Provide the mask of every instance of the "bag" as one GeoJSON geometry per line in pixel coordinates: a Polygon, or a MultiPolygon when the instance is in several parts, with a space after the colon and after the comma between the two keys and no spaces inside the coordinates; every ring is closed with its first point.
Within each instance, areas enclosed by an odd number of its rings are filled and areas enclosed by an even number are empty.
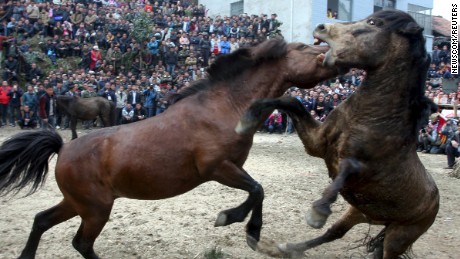
{"type": "Polygon", "coordinates": [[[97,60],[95,64],[95,68],[100,68],[102,65],[102,61],[101,60],[97,60]]]}

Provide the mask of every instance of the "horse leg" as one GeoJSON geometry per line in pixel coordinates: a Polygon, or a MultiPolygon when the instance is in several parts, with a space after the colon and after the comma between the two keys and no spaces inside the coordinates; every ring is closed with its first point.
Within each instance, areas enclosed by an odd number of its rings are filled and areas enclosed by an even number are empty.
{"type": "Polygon", "coordinates": [[[76,116],[71,116],[70,121],[70,126],[72,133],[72,140],[77,138],[78,137],[76,132],[77,120],[76,116]]]}
{"type": "Polygon", "coordinates": [[[279,244],[278,247],[282,257],[288,255],[293,257],[297,257],[302,254],[306,250],[310,249],[325,243],[330,242],[343,237],[352,227],[358,224],[363,223],[370,223],[368,219],[358,210],[354,207],[350,205],[346,212],[340,217],[338,221],[331,226],[324,234],[316,238],[306,241],[298,243],[293,243],[279,244]]]}
{"type": "Polygon", "coordinates": [[[282,97],[278,98],[257,100],[249,107],[241,117],[235,129],[236,132],[240,134],[253,134],[264,122],[271,112],[275,109],[280,109],[287,113],[292,118],[297,131],[300,132],[309,132],[313,128],[320,127],[321,123],[314,119],[301,103],[297,99],[290,97],[282,97]]]}
{"type": "Polygon", "coordinates": [[[43,233],[52,227],[69,219],[77,215],[77,212],[72,208],[68,202],[67,203],[65,199],[55,206],[49,209],[36,214],[33,225],[32,230],[30,234],[26,245],[21,254],[19,258],[34,258],[37,249],[39,244],[40,239],[43,233]]]}
{"type": "MultiPolygon", "coordinates": [[[[393,223],[387,226],[385,230],[384,240],[383,241],[383,259],[390,259],[397,258],[402,255],[409,250],[411,246],[421,235],[427,231],[434,221],[436,217],[438,209],[432,209],[431,213],[427,213],[425,217],[417,222],[411,224],[405,225],[393,223]]],[[[382,258],[382,257],[374,257],[377,258],[382,258]]]]}
{"type": "Polygon", "coordinates": [[[109,218],[111,210],[113,205],[113,201],[109,204],[86,204],[80,207],[82,210],[78,212],[82,218],[81,224],[72,242],[72,244],[77,251],[85,258],[95,259],[99,258],[94,251],[93,246],[96,239],[99,235],[109,218]]]}
{"type": "Polygon", "coordinates": [[[213,174],[211,178],[220,183],[227,186],[247,191],[249,195],[245,202],[237,207],[222,211],[218,215],[215,226],[225,226],[237,222],[242,222],[244,220],[251,210],[253,211],[251,217],[246,226],[247,240],[250,247],[254,249],[260,238],[260,233],[262,225],[262,205],[264,197],[264,192],[262,186],[257,182],[245,171],[231,162],[225,161],[213,174]]]}
{"type": "Polygon", "coordinates": [[[328,217],[332,212],[330,208],[331,204],[336,201],[339,192],[343,187],[348,176],[352,174],[358,173],[362,170],[362,166],[357,160],[350,158],[346,158],[341,161],[339,165],[339,171],[337,176],[329,186],[324,190],[322,198],[314,202],[312,207],[307,213],[307,222],[311,227],[315,228],[319,228],[323,227],[326,222],[328,217]]]}
{"type": "Polygon", "coordinates": [[[105,113],[101,113],[99,116],[100,120],[101,120],[103,125],[101,126],[105,127],[109,127],[110,126],[110,122],[109,115],[105,113]]]}

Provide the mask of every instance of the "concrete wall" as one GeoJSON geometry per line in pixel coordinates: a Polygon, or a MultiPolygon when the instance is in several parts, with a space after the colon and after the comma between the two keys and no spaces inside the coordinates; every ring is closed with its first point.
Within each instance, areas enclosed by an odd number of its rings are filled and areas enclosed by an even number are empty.
{"type": "MultiPolygon", "coordinates": [[[[321,23],[345,22],[340,20],[327,18],[327,0],[288,0],[278,1],[256,0],[244,0],[244,12],[249,15],[254,14],[268,14],[277,13],[279,21],[284,22],[280,28],[287,41],[296,42],[312,43],[313,39],[312,34],[315,27],[321,23]]],[[[374,8],[372,0],[353,0],[351,8],[352,21],[361,20],[373,13],[374,8]]],[[[209,16],[215,16],[216,14],[225,15],[230,15],[230,4],[238,0],[200,0],[199,2],[205,5],[209,10],[209,16]]],[[[433,0],[396,0],[396,8],[405,11],[408,9],[408,4],[411,4],[433,8],[433,0]]],[[[426,45],[430,52],[433,41],[432,35],[425,35],[427,40],[426,45]]]]}
{"type": "Polygon", "coordinates": [[[213,17],[217,15],[225,15],[229,16],[230,14],[230,4],[234,2],[237,2],[237,0],[218,0],[220,1],[212,0],[200,0],[199,2],[200,4],[204,4],[209,11],[208,12],[208,16],[213,17]]]}

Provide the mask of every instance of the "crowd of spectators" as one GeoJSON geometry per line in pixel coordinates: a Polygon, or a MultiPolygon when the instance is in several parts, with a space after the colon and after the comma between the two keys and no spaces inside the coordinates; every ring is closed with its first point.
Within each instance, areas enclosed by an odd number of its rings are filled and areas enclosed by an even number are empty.
{"type": "MultiPolygon", "coordinates": [[[[331,111],[336,108],[339,104],[350,96],[360,86],[366,75],[365,70],[351,69],[348,73],[333,80],[328,80],[321,83],[311,89],[301,89],[294,87],[288,90],[285,94],[298,99],[305,107],[308,112],[310,112],[313,117],[320,121],[324,121],[331,111]]],[[[277,133],[287,132],[288,133],[293,133],[294,129],[291,121],[286,115],[278,111],[274,111],[267,119],[261,130],[262,132],[277,133]]]]}
{"type": "Polygon", "coordinates": [[[454,109],[458,104],[458,98],[460,95],[460,82],[457,75],[451,75],[450,58],[450,50],[446,44],[440,48],[435,45],[432,52],[431,57],[432,62],[428,71],[425,92],[425,96],[438,105],[439,112],[435,113],[430,116],[428,124],[423,127],[419,132],[418,141],[419,141],[417,151],[425,153],[436,154],[447,154],[447,165],[446,169],[451,169],[457,160],[454,158],[460,156],[459,142],[460,144],[459,130],[460,124],[458,119],[458,115],[455,114],[454,109]],[[444,89],[443,82],[451,81],[455,89],[444,89]],[[441,112],[446,109],[446,113],[441,112]]]}
{"type": "MultiPolygon", "coordinates": [[[[171,92],[175,92],[188,85],[192,81],[206,77],[205,69],[219,56],[227,54],[241,47],[252,46],[278,33],[279,22],[276,14],[221,16],[209,17],[204,6],[193,1],[101,0],[68,0],[36,1],[0,1],[0,38],[3,84],[0,94],[0,103],[5,104],[0,111],[3,118],[8,118],[11,126],[15,126],[20,119],[25,104],[22,95],[30,91],[39,99],[50,86],[54,89],[54,95],[74,95],[89,97],[88,92],[94,92],[115,102],[119,113],[119,123],[132,121],[123,116],[139,105],[146,110],[145,117],[151,117],[165,110],[168,105],[165,97],[171,92]],[[39,62],[30,64],[24,72],[20,70],[21,57],[32,52],[41,52],[56,66],[46,74],[39,62]],[[152,25],[146,41],[137,42],[133,34],[135,20],[145,15],[152,25]],[[70,57],[76,58],[80,61],[78,66],[71,69],[63,69],[60,61],[70,57]],[[11,98],[7,95],[15,89],[19,97],[19,110],[15,110],[10,106],[11,98]],[[41,42],[36,46],[31,46],[28,41],[33,38],[41,42]],[[18,85],[20,74],[25,75],[25,84],[18,85]],[[125,112],[127,104],[131,105],[125,112]],[[128,99],[134,95],[136,99],[128,99]]],[[[40,113],[39,104],[31,104],[28,108],[36,115],[40,113]]],[[[61,120],[57,118],[55,127],[69,127],[61,124],[61,120]]],[[[6,119],[1,122],[4,127],[7,123],[6,119]]]]}

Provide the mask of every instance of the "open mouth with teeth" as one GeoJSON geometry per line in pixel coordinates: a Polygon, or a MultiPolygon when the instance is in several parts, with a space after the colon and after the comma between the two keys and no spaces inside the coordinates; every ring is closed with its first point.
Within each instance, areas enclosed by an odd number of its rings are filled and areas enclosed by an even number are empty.
{"type": "Polygon", "coordinates": [[[323,45],[320,46],[321,43],[325,43],[327,44],[327,42],[318,37],[315,36],[314,39],[313,45],[318,46],[316,47],[321,47],[325,49],[325,51],[317,56],[317,62],[321,63],[322,65],[326,65],[326,55],[330,55],[330,49],[331,49],[329,45],[323,45]]]}

